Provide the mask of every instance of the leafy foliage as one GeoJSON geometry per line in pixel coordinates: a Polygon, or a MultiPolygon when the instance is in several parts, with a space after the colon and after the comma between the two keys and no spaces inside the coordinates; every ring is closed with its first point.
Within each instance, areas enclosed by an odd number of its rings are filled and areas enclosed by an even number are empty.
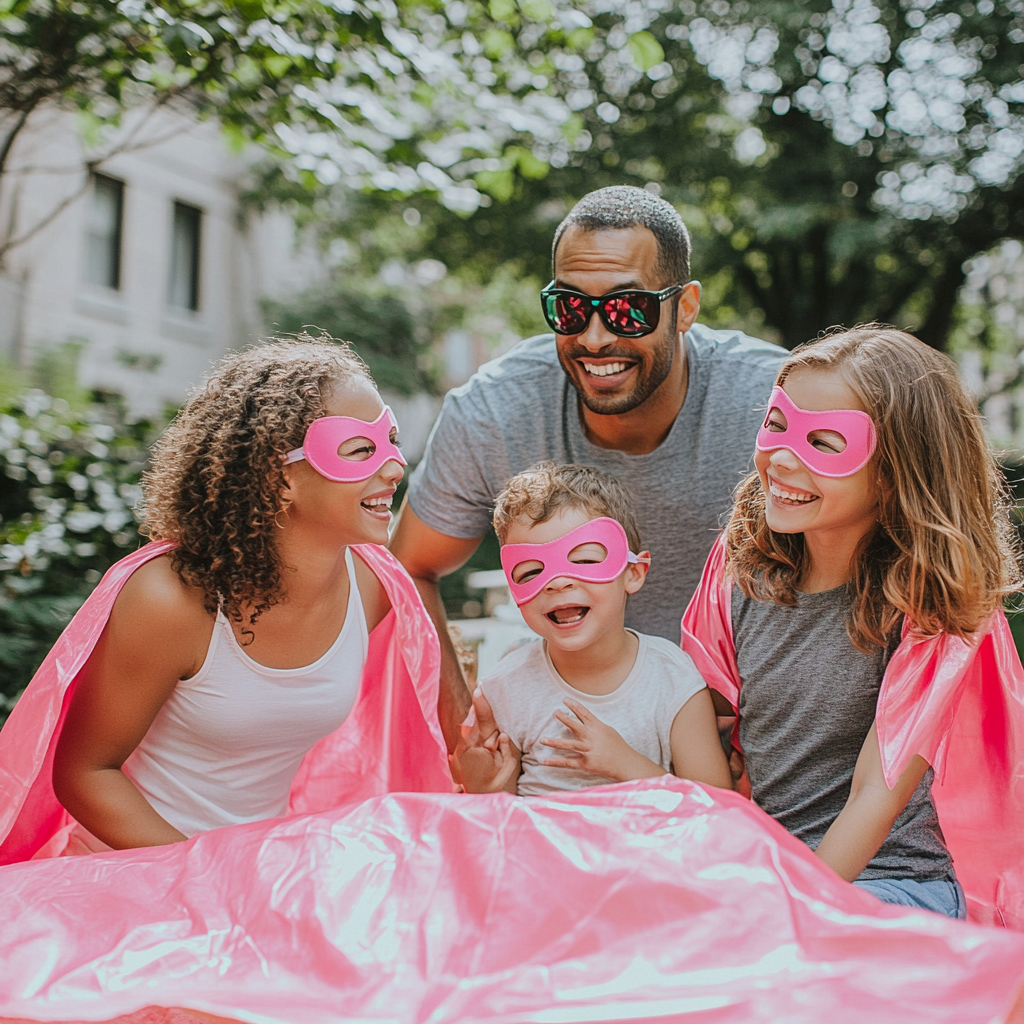
{"type": "Polygon", "coordinates": [[[125,108],[180,102],[205,115],[216,115],[238,145],[249,139],[262,142],[291,163],[304,180],[390,191],[436,191],[448,208],[474,210],[482,198],[472,181],[476,160],[495,159],[511,141],[524,137],[548,154],[565,153],[574,130],[571,111],[547,89],[547,80],[533,72],[523,57],[548,32],[565,35],[548,0],[525,0],[518,10],[508,2],[514,27],[498,28],[487,7],[476,3],[396,3],[391,0],[229,0],[154,2],[147,0],[0,0],[0,174],[15,138],[35,109],[54,102],[80,110],[90,143],[100,143],[104,127],[117,124],[125,108]]]}
{"type": "Polygon", "coordinates": [[[0,494],[0,702],[0,715],[5,715],[55,640],[108,566],[139,545],[133,509],[140,496],[138,482],[146,460],[151,425],[147,421],[125,422],[124,410],[112,405],[95,405],[76,413],[67,402],[35,389],[24,392],[0,414],[0,465],[5,479],[0,494]]]}
{"type": "Polygon", "coordinates": [[[417,317],[403,295],[385,290],[379,286],[353,287],[352,279],[344,279],[339,289],[319,290],[301,295],[287,303],[265,303],[265,317],[278,334],[296,334],[306,328],[315,334],[314,328],[350,342],[369,367],[377,386],[404,394],[438,390],[429,352],[430,332],[424,315],[417,317]]]}
{"type": "MultiPolygon", "coordinates": [[[[573,30],[528,21],[511,2],[488,7],[502,36],[504,68],[517,52],[543,87],[573,112],[562,131],[571,144],[558,147],[528,133],[507,141],[500,155],[482,160],[454,143],[430,151],[452,177],[472,181],[483,198],[476,211],[450,210],[401,188],[418,220],[405,259],[432,257],[481,277],[513,262],[534,279],[546,277],[551,229],[578,196],[601,185],[628,182],[658,191],[682,210],[696,238],[695,271],[705,284],[706,320],[763,332],[792,346],[831,324],[878,318],[909,326],[938,348],[947,345],[965,261],[1024,229],[1020,170],[1024,152],[1024,3],[983,1],[781,0],[753,5],[742,0],[654,0],[643,5],[599,2],[572,4],[573,30]]],[[[370,190],[362,203],[314,200],[326,232],[356,239],[401,215],[394,193],[370,190]]]]}

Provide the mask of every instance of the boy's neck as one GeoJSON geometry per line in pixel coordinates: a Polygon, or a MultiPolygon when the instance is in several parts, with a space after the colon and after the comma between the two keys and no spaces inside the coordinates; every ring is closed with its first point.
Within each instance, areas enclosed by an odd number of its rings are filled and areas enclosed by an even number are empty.
{"type": "Polygon", "coordinates": [[[549,641],[546,643],[548,654],[555,669],[563,680],[575,689],[594,696],[606,695],[615,691],[625,680],[634,666],[639,648],[638,636],[622,627],[609,631],[588,647],[573,651],[561,650],[549,641]]]}

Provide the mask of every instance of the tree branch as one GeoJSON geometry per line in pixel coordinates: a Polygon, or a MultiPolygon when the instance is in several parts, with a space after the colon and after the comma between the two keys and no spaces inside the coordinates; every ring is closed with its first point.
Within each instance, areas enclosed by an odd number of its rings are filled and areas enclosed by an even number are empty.
{"type": "Polygon", "coordinates": [[[6,137],[0,150],[0,179],[2,179],[6,168],[6,164],[16,138],[25,125],[34,108],[34,105],[25,108],[19,116],[15,124],[6,137]]]}
{"type": "Polygon", "coordinates": [[[192,125],[185,125],[159,137],[132,145],[132,141],[154,114],[177,94],[169,92],[158,98],[147,112],[125,138],[102,156],[84,162],[85,177],[81,185],[34,225],[18,236],[0,242],[0,266],[4,262],[8,254],[43,230],[87,191],[92,173],[102,164],[113,157],[124,152],[136,152],[143,149],[169,140],[189,129],[192,125]]]}
{"type": "MultiPolygon", "coordinates": [[[[3,243],[0,243],[0,265],[2,265],[8,253],[37,234],[55,220],[62,212],[83,195],[87,191],[90,181],[89,173],[87,173],[81,186],[55,206],[50,212],[32,227],[20,235],[3,243]]],[[[95,165],[91,162],[85,165],[88,172],[92,171],[95,165]]]]}

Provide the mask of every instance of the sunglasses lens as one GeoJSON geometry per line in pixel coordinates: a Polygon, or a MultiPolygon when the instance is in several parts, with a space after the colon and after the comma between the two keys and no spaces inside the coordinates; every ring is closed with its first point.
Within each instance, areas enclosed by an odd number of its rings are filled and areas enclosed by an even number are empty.
{"type": "Polygon", "coordinates": [[[585,329],[588,317],[584,298],[562,292],[544,294],[544,310],[546,319],[554,331],[561,334],[575,334],[585,329]]]}
{"type": "Polygon", "coordinates": [[[602,318],[609,330],[620,336],[638,336],[650,333],[657,327],[660,316],[660,305],[655,297],[638,292],[632,293],[626,292],[609,299],[603,303],[601,308],[602,318]]]}

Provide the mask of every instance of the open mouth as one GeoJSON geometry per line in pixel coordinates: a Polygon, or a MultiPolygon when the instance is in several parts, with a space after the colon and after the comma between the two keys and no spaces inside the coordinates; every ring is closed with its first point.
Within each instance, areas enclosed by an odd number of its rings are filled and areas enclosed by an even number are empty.
{"type": "Polygon", "coordinates": [[[577,362],[583,367],[585,375],[597,382],[612,384],[619,382],[614,378],[620,378],[631,370],[637,364],[633,361],[618,359],[601,362],[585,361],[581,359],[577,362]]]}
{"type": "Polygon", "coordinates": [[[806,505],[818,500],[819,496],[805,491],[782,487],[773,479],[769,477],[769,490],[774,500],[778,503],[791,506],[799,506],[806,505]]]}
{"type": "Polygon", "coordinates": [[[385,496],[378,496],[367,498],[360,503],[362,508],[379,518],[389,518],[393,497],[393,493],[385,496]]]}
{"type": "Polygon", "coordinates": [[[590,611],[589,606],[571,605],[554,609],[547,613],[549,620],[558,625],[574,625],[582,621],[590,611]]]}

